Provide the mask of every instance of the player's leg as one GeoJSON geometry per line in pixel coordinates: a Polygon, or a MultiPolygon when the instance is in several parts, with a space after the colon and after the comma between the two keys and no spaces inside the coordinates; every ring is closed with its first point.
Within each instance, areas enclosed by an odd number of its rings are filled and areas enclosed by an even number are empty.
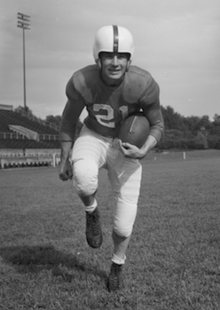
{"type": "Polygon", "coordinates": [[[81,132],[79,138],[75,142],[73,148],[72,154],[73,174],[73,180],[77,193],[83,202],[85,206],[90,206],[94,201],[95,197],[95,193],[97,189],[98,185],[98,174],[101,167],[105,165],[106,157],[106,153],[108,145],[98,137],[101,137],[95,133],[84,126],[81,132]]]}
{"type": "Polygon", "coordinates": [[[142,167],[139,162],[140,161],[130,159],[123,157],[118,162],[116,166],[109,170],[109,177],[111,181],[113,189],[116,206],[114,221],[114,226],[112,235],[114,246],[114,251],[112,259],[113,263],[111,269],[108,286],[110,291],[118,288],[120,284],[120,280],[116,273],[120,274],[121,267],[125,263],[126,253],[130,240],[137,212],[137,207],[140,189],[142,171],[142,167]]]}
{"type": "Polygon", "coordinates": [[[95,194],[97,190],[98,184],[98,176],[99,170],[105,163],[107,145],[95,134],[91,131],[84,127],[81,132],[80,136],[76,141],[74,145],[72,154],[73,170],[73,182],[76,189],[77,193],[81,199],[84,205],[86,213],[86,233],[87,241],[90,246],[94,248],[100,247],[102,243],[102,235],[101,230],[100,217],[99,212],[97,206],[97,202],[95,198],[95,194]]]}
{"type": "Polygon", "coordinates": [[[113,236],[114,244],[114,254],[113,261],[117,262],[117,257],[119,262],[123,263],[124,261],[126,252],[130,239],[137,212],[137,207],[140,189],[141,178],[142,172],[142,166],[137,162],[126,158],[123,167],[124,170],[122,175],[119,176],[120,184],[120,190],[116,197],[117,201],[115,214],[114,221],[113,236]]]}

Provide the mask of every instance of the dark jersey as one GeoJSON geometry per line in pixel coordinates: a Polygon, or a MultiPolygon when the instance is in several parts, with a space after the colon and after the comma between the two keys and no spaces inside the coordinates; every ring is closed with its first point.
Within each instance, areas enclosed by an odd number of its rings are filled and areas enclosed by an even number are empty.
{"type": "Polygon", "coordinates": [[[159,86],[148,72],[136,66],[130,66],[129,70],[125,75],[123,82],[119,86],[113,87],[108,86],[101,80],[100,73],[96,65],[92,65],[75,72],[67,84],[66,93],[68,100],[63,113],[61,128],[61,133],[68,133],[71,137],[78,119],[84,107],[88,110],[88,115],[84,122],[87,127],[92,130],[101,135],[109,137],[117,137],[122,120],[133,112],[142,110],[149,121],[151,125],[151,129],[150,134],[159,141],[163,130],[163,120],[160,108],[159,93],[159,86]]]}

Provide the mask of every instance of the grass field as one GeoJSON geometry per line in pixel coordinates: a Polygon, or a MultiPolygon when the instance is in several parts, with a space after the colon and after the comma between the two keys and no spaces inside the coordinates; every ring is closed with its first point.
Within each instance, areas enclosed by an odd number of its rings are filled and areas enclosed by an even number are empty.
{"type": "Polygon", "coordinates": [[[57,168],[29,168],[0,171],[0,309],[7,310],[35,309],[58,310],[123,309],[142,310],[180,310],[184,309],[213,310],[220,310],[220,153],[205,153],[201,156],[189,156],[187,160],[182,160],[181,156],[173,160],[142,160],[144,171],[138,213],[124,271],[124,288],[116,293],[109,293],[106,289],[106,278],[111,262],[112,249],[111,232],[113,212],[109,185],[105,171],[101,171],[99,190],[97,196],[101,212],[104,236],[104,243],[100,250],[90,249],[85,240],[85,216],[81,204],[72,187],[71,182],[61,182],[57,175],[57,168]]]}

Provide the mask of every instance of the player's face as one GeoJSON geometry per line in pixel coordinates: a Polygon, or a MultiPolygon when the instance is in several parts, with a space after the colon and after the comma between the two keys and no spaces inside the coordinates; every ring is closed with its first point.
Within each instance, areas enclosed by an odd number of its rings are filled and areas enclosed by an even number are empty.
{"type": "Polygon", "coordinates": [[[128,53],[116,53],[102,52],[100,54],[101,70],[101,74],[104,81],[107,85],[115,85],[120,84],[124,77],[124,75],[128,68],[130,64],[129,55],[128,53]]]}

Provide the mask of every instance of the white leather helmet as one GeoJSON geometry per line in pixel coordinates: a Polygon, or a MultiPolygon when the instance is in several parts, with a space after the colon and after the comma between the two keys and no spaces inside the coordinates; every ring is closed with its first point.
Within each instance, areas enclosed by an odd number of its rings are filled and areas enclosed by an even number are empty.
{"type": "Polygon", "coordinates": [[[108,25],[110,26],[105,26],[99,29],[95,36],[95,38],[93,48],[93,55],[96,62],[99,58],[99,53],[102,52],[108,52],[129,53],[130,55],[130,60],[132,59],[134,51],[133,38],[130,32],[125,28],[120,26],[114,25],[108,25]]]}

